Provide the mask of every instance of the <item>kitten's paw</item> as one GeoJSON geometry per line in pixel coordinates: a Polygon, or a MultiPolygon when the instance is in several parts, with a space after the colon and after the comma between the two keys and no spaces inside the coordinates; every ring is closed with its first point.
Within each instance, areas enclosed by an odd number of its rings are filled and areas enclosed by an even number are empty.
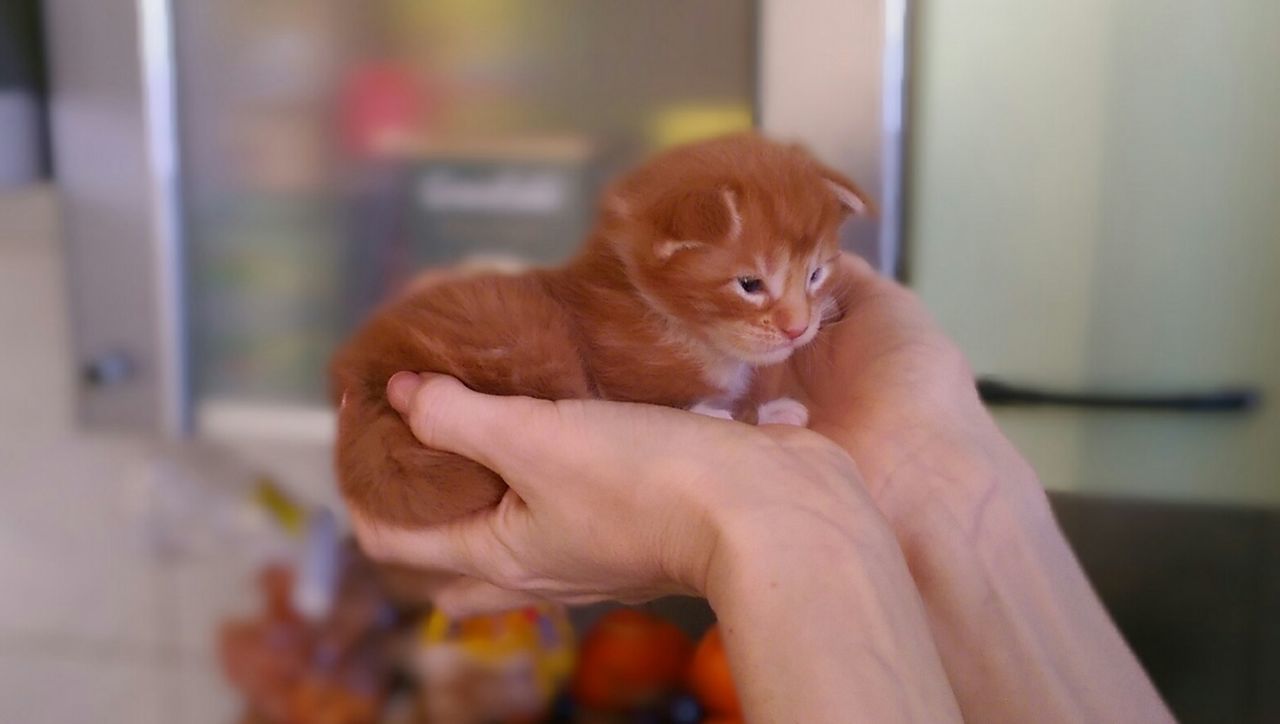
{"type": "Polygon", "coordinates": [[[774,424],[806,427],[809,419],[809,414],[805,405],[793,399],[783,397],[761,404],[757,409],[758,425],[774,424]]]}
{"type": "Polygon", "coordinates": [[[689,410],[697,414],[728,420],[734,420],[731,411],[707,402],[701,402],[692,406],[689,410]]]}

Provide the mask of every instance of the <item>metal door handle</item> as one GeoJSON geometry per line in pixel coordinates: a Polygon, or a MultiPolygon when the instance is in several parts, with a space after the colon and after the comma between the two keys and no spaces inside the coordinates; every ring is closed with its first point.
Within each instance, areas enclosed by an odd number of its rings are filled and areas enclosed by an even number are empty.
{"type": "Polygon", "coordinates": [[[1210,413],[1247,412],[1259,407],[1262,395],[1258,389],[1249,387],[1228,387],[1211,390],[1161,393],[1094,391],[1066,392],[1012,384],[989,378],[979,378],[976,383],[984,403],[993,406],[1014,406],[1051,405],[1098,409],[1151,410],[1210,413]]]}

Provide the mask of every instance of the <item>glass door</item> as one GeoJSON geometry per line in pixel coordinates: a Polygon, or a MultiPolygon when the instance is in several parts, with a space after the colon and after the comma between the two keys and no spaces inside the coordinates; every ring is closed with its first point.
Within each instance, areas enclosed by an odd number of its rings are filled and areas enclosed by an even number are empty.
{"type": "Polygon", "coordinates": [[[212,2],[181,0],[175,4],[175,20],[190,314],[191,375],[198,425],[219,427],[223,414],[281,405],[325,405],[325,360],[337,341],[386,294],[427,265],[557,263],[576,249],[591,222],[600,182],[654,149],[694,137],[752,128],[756,104],[755,7],[739,0],[698,3],[538,2],[495,0],[446,2],[309,0],[212,2]]]}
{"type": "Polygon", "coordinates": [[[883,211],[881,219],[851,224],[846,242],[891,269],[896,254],[905,3],[900,0],[704,0],[534,0],[138,0],[124,13],[73,0],[52,0],[55,86],[64,92],[58,146],[73,279],[84,280],[76,303],[77,345],[86,369],[81,405],[87,422],[206,434],[328,435],[325,365],[332,348],[373,305],[423,267],[435,264],[551,264],[571,254],[592,222],[596,194],[605,180],[647,155],[671,144],[754,127],[806,144],[874,193],[883,211]],[[112,227],[99,201],[110,196],[112,227]]]}

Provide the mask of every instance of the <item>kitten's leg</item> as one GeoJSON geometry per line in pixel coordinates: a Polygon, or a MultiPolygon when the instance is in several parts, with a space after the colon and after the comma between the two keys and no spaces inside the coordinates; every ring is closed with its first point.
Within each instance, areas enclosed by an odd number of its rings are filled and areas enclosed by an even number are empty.
{"type": "Polygon", "coordinates": [[[758,425],[773,424],[792,425],[806,428],[809,418],[809,414],[805,405],[793,399],[784,397],[761,404],[757,409],[758,425]]]}
{"type": "Polygon", "coordinates": [[[713,403],[704,401],[696,404],[689,408],[689,411],[699,414],[711,417],[729,420],[734,420],[731,410],[718,406],[713,403]]]}

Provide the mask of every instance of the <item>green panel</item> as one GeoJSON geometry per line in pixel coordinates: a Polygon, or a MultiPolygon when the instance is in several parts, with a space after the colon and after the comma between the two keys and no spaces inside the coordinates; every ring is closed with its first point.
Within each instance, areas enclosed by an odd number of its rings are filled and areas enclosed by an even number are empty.
{"type": "Polygon", "coordinates": [[[1042,2],[985,0],[921,4],[911,250],[916,287],[970,354],[979,372],[1040,385],[1147,390],[1198,388],[1244,383],[1259,386],[1268,397],[1260,413],[1241,417],[1044,410],[1001,412],[1001,424],[1032,458],[1050,487],[1171,497],[1280,502],[1280,288],[1273,281],[1280,269],[1280,42],[1280,4],[1266,0],[1209,0],[1042,2]]]}

